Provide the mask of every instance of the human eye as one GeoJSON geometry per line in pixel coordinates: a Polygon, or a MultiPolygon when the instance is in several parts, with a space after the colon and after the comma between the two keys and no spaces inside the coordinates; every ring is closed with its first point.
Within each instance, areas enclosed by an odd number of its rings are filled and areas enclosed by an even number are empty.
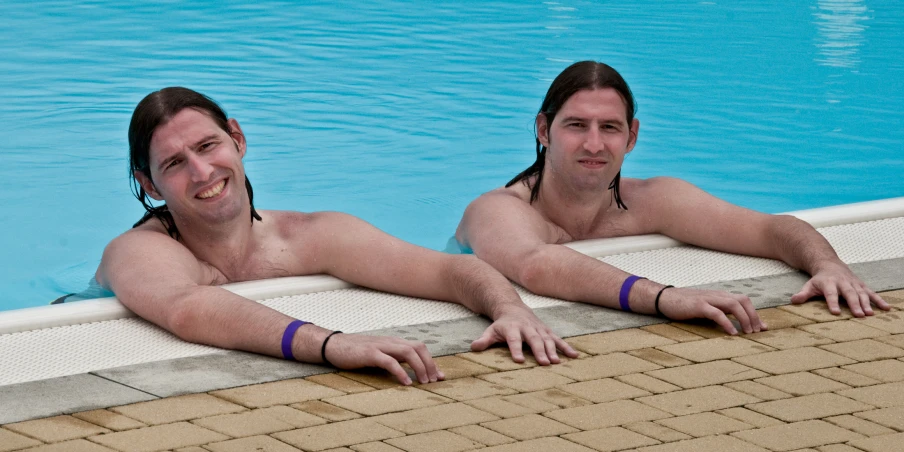
{"type": "Polygon", "coordinates": [[[168,163],[164,169],[165,170],[167,170],[176,166],[181,163],[182,160],[180,159],[174,159],[168,163]]]}

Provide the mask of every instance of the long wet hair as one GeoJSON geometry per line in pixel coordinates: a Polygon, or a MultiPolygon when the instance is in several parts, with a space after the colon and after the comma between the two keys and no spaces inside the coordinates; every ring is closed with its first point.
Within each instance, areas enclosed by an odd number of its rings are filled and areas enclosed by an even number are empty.
{"type": "MultiPolygon", "coordinates": [[[[128,134],[130,152],[129,165],[129,175],[132,191],[147,211],[133,227],[137,227],[152,218],[157,218],[165,227],[171,237],[178,240],[180,235],[173,217],[166,205],[154,206],[149,196],[133,175],[139,171],[152,181],[150,166],[150,144],[155,130],[186,108],[191,108],[206,114],[223,130],[229,133],[228,119],[225,112],[218,104],[208,97],[195,91],[181,87],[168,87],[147,95],[136,107],[131,119],[128,134]]],[[[253,189],[246,175],[245,184],[249,199],[251,221],[263,221],[253,206],[253,189]]]]}
{"type": "MultiPolygon", "coordinates": [[[[628,126],[633,122],[636,108],[636,104],[632,93],[627,83],[615,69],[603,63],[592,61],[583,61],[572,64],[555,78],[549,89],[538,113],[546,116],[547,124],[551,125],[557,113],[571,96],[579,91],[606,88],[613,88],[620,94],[624,101],[626,108],[626,115],[628,126]]],[[[536,138],[536,161],[504,186],[509,187],[523,180],[531,189],[530,204],[538,198],[545,165],[547,148],[536,138]],[[535,183],[530,184],[530,178],[536,175],[535,183]]],[[[626,206],[622,201],[620,194],[620,179],[621,175],[619,171],[610,184],[609,189],[613,190],[614,197],[618,208],[627,210],[626,206]]]]}

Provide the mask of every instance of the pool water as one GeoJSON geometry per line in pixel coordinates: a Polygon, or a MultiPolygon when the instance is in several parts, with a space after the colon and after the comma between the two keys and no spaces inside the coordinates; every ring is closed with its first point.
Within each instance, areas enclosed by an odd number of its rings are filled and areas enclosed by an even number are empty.
{"type": "Polygon", "coordinates": [[[126,132],[133,107],[148,92],[170,85],[188,86],[214,97],[242,125],[250,144],[245,166],[255,188],[256,204],[263,209],[336,210],[354,214],[401,238],[436,250],[444,248],[469,200],[504,183],[534,161],[532,121],[551,79],[572,62],[589,58],[607,62],[625,75],[637,98],[641,127],[639,143],[625,164],[625,177],[674,176],[687,179],[720,197],[757,210],[779,212],[904,195],[902,148],[904,56],[904,7],[893,1],[848,0],[731,2],[641,0],[632,2],[557,1],[351,2],[97,1],[0,2],[2,57],[0,61],[0,141],[3,145],[0,185],[1,310],[42,305],[63,294],[86,288],[107,242],[130,227],[143,213],[128,186],[126,132]]]}

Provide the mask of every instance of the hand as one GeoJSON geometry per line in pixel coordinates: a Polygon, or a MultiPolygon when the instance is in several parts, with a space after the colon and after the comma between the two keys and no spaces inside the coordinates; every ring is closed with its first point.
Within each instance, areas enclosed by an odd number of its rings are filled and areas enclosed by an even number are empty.
{"type": "Polygon", "coordinates": [[[514,361],[522,364],[525,360],[522,348],[523,342],[527,342],[535,358],[540,365],[547,365],[561,362],[557,354],[557,349],[563,351],[568,357],[575,358],[579,355],[574,349],[550,330],[533,312],[530,308],[523,305],[510,307],[493,322],[478,339],[471,343],[471,351],[483,351],[493,344],[505,341],[508,345],[514,361]]]}
{"type": "Polygon", "coordinates": [[[355,369],[365,367],[376,367],[383,368],[396,377],[401,384],[410,385],[412,381],[399,362],[406,362],[414,371],[419,382],[423,384],[442,380],[446,377],[437,367],[425,345],[420,342],[408,341],[400,338],[379,336],[367,336],[352,334],[337,334],[331,338],[327,345],[325,352],[327,359],[336,367],[342,369],[355,369]]]}
{"type": "Polygon", "coordinates": [[[660,311],[671,320],[683,320],[695,318],[707,318],[716,322],[729,334],[734,335],[738,333],[732,322],[728,318],[726,314],[732,314],[737,319],[745,333],[759,332],[767,329],[767,325],[760,319],[748,296],[718,291],[681,288],[669,288],[663,292],[660,301],[660,311]]]}
{"type": "Polygon", "coordinates": [[[844,297],[852,313],[856,317],[870,316],[874,314],[870,303],[875,303],[878,308],[888,311],[891,307],[880,296],[870,289],[843,263],[838,263],[827,266],[815,273],[803,287],[800,292],[791,297],[791,302],[795,304],[803,303],[815,296],[822,295],[826,299],[830,312],[835,315],[840,315],[839,295],[844,297]]]}

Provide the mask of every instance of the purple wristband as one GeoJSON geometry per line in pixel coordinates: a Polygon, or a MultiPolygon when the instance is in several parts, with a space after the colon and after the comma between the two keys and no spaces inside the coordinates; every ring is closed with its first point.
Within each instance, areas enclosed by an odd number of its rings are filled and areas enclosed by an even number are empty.
{"type": "Polygon", "coordinates": [[[630,291],[636,281],[640,279],[646,279],[635,275],[630,275],[624,282],[620,290],[619,296],[619,300],[620,306],[622,310],[628,312],[632,312],[632,311],[629,305],[629,297],[630,291]]]}
{"type": "Polygon", "coordinates": [[[297,329],[305,324],[311,323],[296,319],[287,326],[283,336],[281,344],[283,357],[287,360],[295,360],[291,347],[294,336],[297,329]]]}

